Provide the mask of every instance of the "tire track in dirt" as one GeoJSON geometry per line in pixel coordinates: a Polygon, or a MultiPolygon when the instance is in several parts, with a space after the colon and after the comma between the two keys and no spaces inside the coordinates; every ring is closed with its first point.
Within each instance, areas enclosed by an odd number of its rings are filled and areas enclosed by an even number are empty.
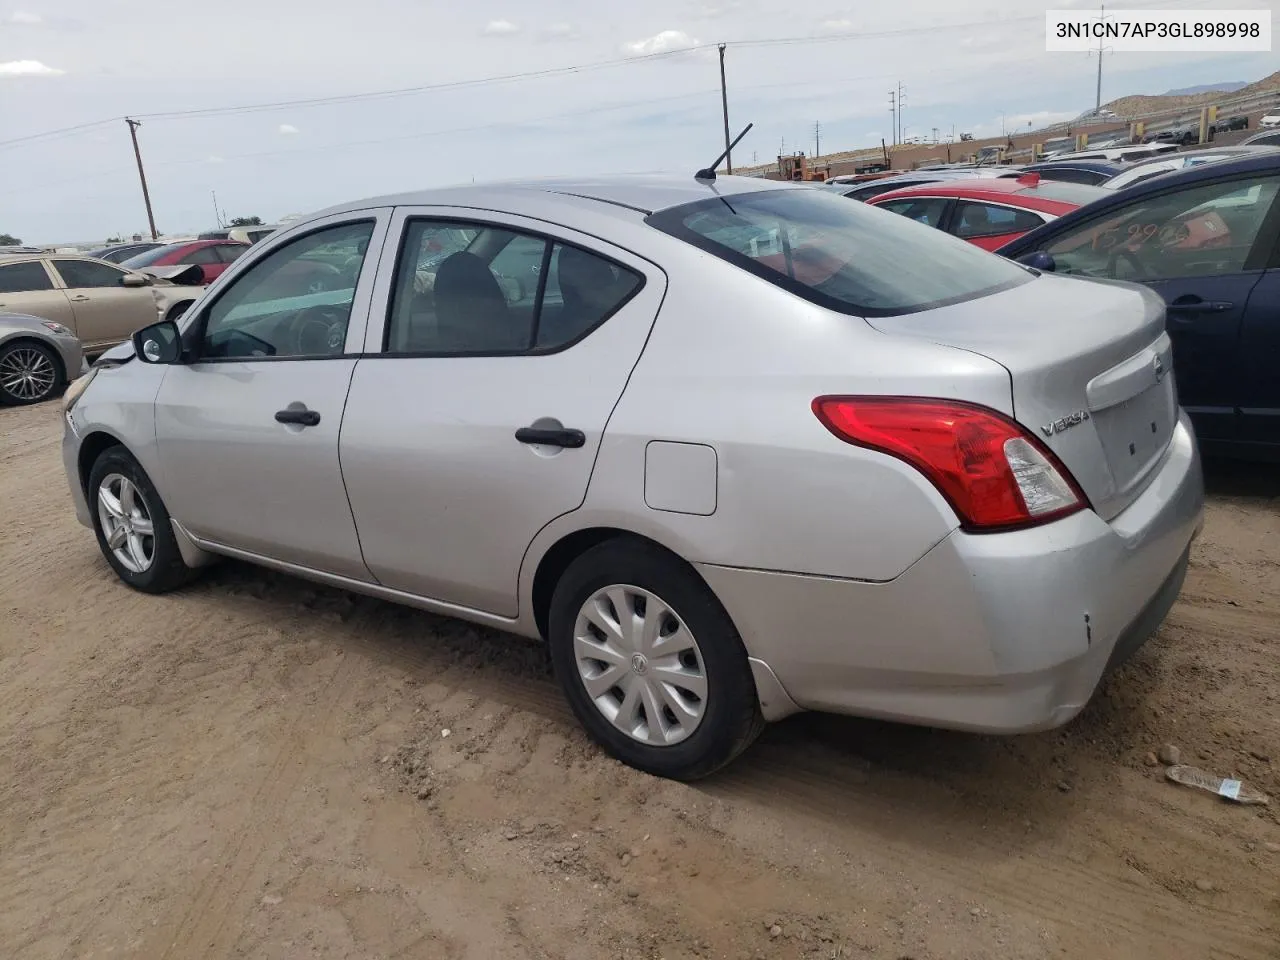
{"type": "Polygon", "coordinates": [[[180,960],[225,955],[239,932],[236,928],[243,913],[241,901],[247,886],[279,850],[282,823],[288,815],[288,800],[308,767],[307,741],[329,733],[339,704],[349,692],[353,668],[344,656],[304,709],[295,712],[266,771],[251,800],[249,819],[238,827],[238,837],[219,859],[218,865],[209,870],[175,927],[159,930],[141,955],[180,960]]]}

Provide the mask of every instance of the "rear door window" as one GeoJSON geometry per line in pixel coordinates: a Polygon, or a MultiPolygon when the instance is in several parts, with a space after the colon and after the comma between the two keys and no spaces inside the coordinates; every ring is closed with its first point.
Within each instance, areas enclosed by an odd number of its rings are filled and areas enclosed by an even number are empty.
{"type": "Polygon", "coordinates": [[[814,190],[781,188],[727,195],[675,206],[648,216],[647,223],[814,303],[841,312],[864,316],[891,316],[986,296],[1031,281],[1032,275],[1020,267],[937,230],[814,190]]]}
{"type": "Polygon", "coordinates": [[[954,233],[964,239],[970,239],[1026,232],[1042,225],[1044,221],[1039,215],[1031,211],[972,201],[960,200],[952,220],[954,233]]]}
{"type": "Polygon", "coordinates": [[[54,284],[40,261],[28,261],[17,263],[0,265],[0,293],[19,293],[52,290],[54,284]]]}

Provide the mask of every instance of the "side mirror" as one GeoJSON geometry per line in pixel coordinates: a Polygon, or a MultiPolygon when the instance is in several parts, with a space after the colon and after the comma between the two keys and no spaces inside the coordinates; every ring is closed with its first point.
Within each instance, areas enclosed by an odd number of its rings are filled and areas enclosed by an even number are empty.
{"type": "Polygon", "coordinates": [[[166,320],[148,326],[134,332],[131,338],[137,358],[143,362],[153,364],[177,364],[180,360],[182,351],[181,334],[175,322],[166,320]]]}
{"type": "Polygon", "coordinates": [[[133,273],[127,273],[120,279],[121,286],[135,288],[150,285],[151,279],[141,274],[133,273]]]}
{"type": "Polygon", "coordinates": [[[1043,251],[1034,251],[1017,258],[1017,262],[1043,272],[1055,272],[1057,267],[1053,256],[1043,251]]]}

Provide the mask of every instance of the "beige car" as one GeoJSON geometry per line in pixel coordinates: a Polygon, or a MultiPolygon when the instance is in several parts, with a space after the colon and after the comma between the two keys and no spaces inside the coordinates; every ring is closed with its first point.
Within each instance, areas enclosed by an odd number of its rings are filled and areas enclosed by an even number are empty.
{"type": "Polygon", "coordinates": [[[112,263],[82,256],[55,254],[0,255],[0,312],[32,315],[64,325],[78,337],[86,354],[98,353],[127,339],[133,331],[154,322],[157,315],[156,281],[152,278],[125,270],[112,263]]]}

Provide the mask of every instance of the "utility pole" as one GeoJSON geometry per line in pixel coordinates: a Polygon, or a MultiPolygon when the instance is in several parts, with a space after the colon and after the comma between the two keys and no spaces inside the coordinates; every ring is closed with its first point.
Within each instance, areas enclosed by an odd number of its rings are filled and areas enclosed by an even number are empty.
{"type": "Polygon", "coordinates": [[[216,195],[216,191],[211,190],[212,200],[215,212],[215,221],[218,227],[224,227],[223,219],[219,210],[216,195]]]}
{"type": "Polygon", "coordinates": [[[897,89],[897,110],[898,132],[898,141],[902,142],[905,128],[902,123],[903,115],[903,110],[905,103],[905,94],[902,83],[899,81],[897,89]]]}
{"type": "Polygon", "coordinates": [[[718,46],[722,101],[722,105],[726,159],[726,173],[732,175],[733,170],[732,166],[729,121],[727,102],[727,91],[725,69],[725,58],[726,44],[721,42],[718,46]]]}
{"type": "MultiPolygon", "coordinates": [[[[1097,72],[1095,117],[1100,110],[1101,102],[1102,66],[1103,52],[1103,37],[1100,35],[1099,40],[1097,72]]],[[[1100,6],[1100,19],[1105,27],[1105,3],[1100,6]]],[[[1105,33],[1104,29],[1101,33],[1105,33]]]]}
{"type": "Polygon", "coordinates": [[[814,155],[815,159],[820,156],[820,122],[815,120],[815,150],[814,155]]]}
{"type": "Polygon", "coordinates": [[[158,240],[158,235],[154,218],[136,132],[137,127],[141,126],[141,122],[126,118],[126,122],[129,128],[138,169],[149,225],[152,240],[158,240]]]}
{"type": "Polygon", "coordinates": [[[891,141],[894,146],[898,143],[898,130],[897,109],[896,92],[892,90],[888,92],[892,121],[892,128],[891,141]]]}

